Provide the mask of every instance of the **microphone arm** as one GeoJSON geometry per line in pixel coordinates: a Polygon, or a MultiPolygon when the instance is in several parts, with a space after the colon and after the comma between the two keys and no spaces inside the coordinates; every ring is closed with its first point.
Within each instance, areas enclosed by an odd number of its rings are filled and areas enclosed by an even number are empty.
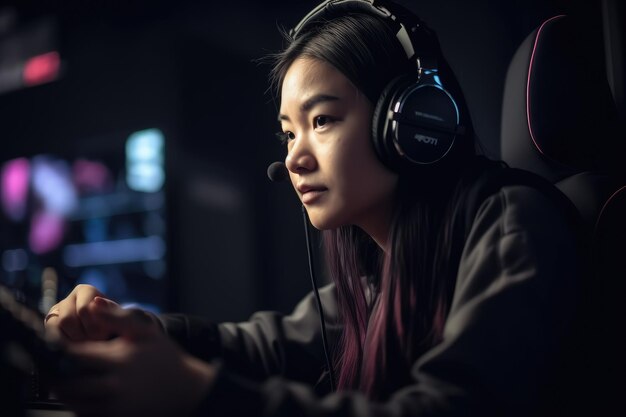
{"type": "MultiPolygon", "coordinates": [[[[306,241],[310,276],[312,286],[317,303],[318,310],[320,321],[322,341],[325,358],[328,371],[331,391],[335,392],[335,378],[332,363],[330,359],[326,333],[326,328],[322,304],[317,285],[313,261],[312,247],[310,242],[309,221],[305,206],[301,206],[302,211],[306,241]]],[[[273,163],[268,167],[267,174],[270,180],[274,182],[279,182],[284,180],[290,175],[284,163],[278,161],[273,163]]]]}
{"type": "Polygon", "coordinates": [[[314,267],[311,242],[310,243],[309,221],[305,206],[301,206],[302,211],[308,256],[309,270],[312,287],[316,298],[320,321],[322,341],[325,358],[329,374],[330,388],[333,393],[335,390],[335,380],[333,367],[329,355],[329,351],[327,342],[325,320],[321,300],[318,289],[314,267]]]}

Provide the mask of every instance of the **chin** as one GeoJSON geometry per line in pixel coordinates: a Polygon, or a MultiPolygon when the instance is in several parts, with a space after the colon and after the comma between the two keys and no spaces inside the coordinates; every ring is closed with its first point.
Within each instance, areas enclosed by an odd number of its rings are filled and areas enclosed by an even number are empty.
{"type": "Polygon", "coordinates": [[[346,225],[346,223],[341,221],[340,219],[327,213],[322,213],[318,210],[311,210],[307,209],[308,216],[311,223],[316,229],[320,230],[328,230],[335,229],[342,226],[346,225]]]}

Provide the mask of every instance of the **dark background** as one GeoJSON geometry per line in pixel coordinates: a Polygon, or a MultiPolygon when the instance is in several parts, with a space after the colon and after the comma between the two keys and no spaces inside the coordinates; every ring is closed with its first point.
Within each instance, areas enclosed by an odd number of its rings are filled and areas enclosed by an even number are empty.
{"type": "MultiPolygon", "coordinates": [[[[204,315],[219,320],[240,320],[259,309],[290,310],[298,299],[310,289],[304,237],[298,201],[288,184],[271,184],[265,175],[267,164],[284,158],[284,151],[275,139],[277,106],[267,88],[268,66],[257,61],[282,46],[279,26],[292,27],[317,1],[234,1],[219,3],[182,0],[120,1],[22,1],[1,1],[0,41],[45,19],[56,26],[56,43],[66,68],[60,81],[0,94],[0,161],[41,152],[73,154],[106,152],[123,146],[123,140],[131,132],[155,126],[163,130],[167,141],[170,309],[204,315]]],[[[506,69],[516,48],[528,34],[550,16],[565,13],[586,15],[592,28],[602,24],[602,5],[618,3],[609,1],[559,1],[435,0],[399,2],[417,13],[438,32],[443,49],[464,88],[479,138],[488,157],[499,158],[500,105],[506,69]]]]}

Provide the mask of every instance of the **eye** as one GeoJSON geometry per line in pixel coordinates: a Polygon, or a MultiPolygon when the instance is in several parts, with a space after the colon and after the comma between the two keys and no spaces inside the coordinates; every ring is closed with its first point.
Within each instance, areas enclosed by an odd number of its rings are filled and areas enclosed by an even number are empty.
{"type": "Polygon", "coordinates": [[[314,128],[318,128],[323,127],[328,124],[332,121],[330,117],[328,116],[323,115],[319,116],[314,117],[314,128]]]}
{"type": "Polygon", "coordinates": [[[280,131],[276,133],[276,135],[282,144],[285,145],[291,140],[295,139],[295,135],[294,133],[289,131],[285,132],[280,131]]]}

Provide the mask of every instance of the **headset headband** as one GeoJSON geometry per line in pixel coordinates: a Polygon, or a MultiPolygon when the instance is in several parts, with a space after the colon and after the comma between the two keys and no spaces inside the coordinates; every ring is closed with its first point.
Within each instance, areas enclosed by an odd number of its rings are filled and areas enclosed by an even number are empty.
{"type": "Polygon", "coordinates": [[[324,22],[334,17],[346,15],[352,12],[360,12],[381,18],[392,28],[409,61],[416,65],[418,77],[426,70],[437,70],[436,51],[439,49],[434,46],[432,38],[434,35],[428,28],[417,16],[401,6],[390,2],[373,0],[326,0],[308,13],[289,33],[295,41],[301,32],[313,26],[324,22]],[[419,57],[416,51],[420,51],[419,57]]]}
{"type": "Polygon", "coordinates": [[[364,0],[326,0],[306,15],[289,33],[293,40],[297,40],[299,35],[338,17],[354,14],[365,14],[379,19],[391,29],[401,46],[410,64],[415,66],[416,71],[403,74],[389,81],[376,101],[372,117],[372,140],[375,151],[381,162],[391,169],[399,171],[410,170],[417,166],[436,164],[446,156],[454,145],[456,136],[463,133],[464,128],[460,124],[460,116],[458,107],[453,97],[442,85],[438,72],[438,60],[440,53],[436,35],[413,13],[401,6],[390,1],[364,0]]]}

